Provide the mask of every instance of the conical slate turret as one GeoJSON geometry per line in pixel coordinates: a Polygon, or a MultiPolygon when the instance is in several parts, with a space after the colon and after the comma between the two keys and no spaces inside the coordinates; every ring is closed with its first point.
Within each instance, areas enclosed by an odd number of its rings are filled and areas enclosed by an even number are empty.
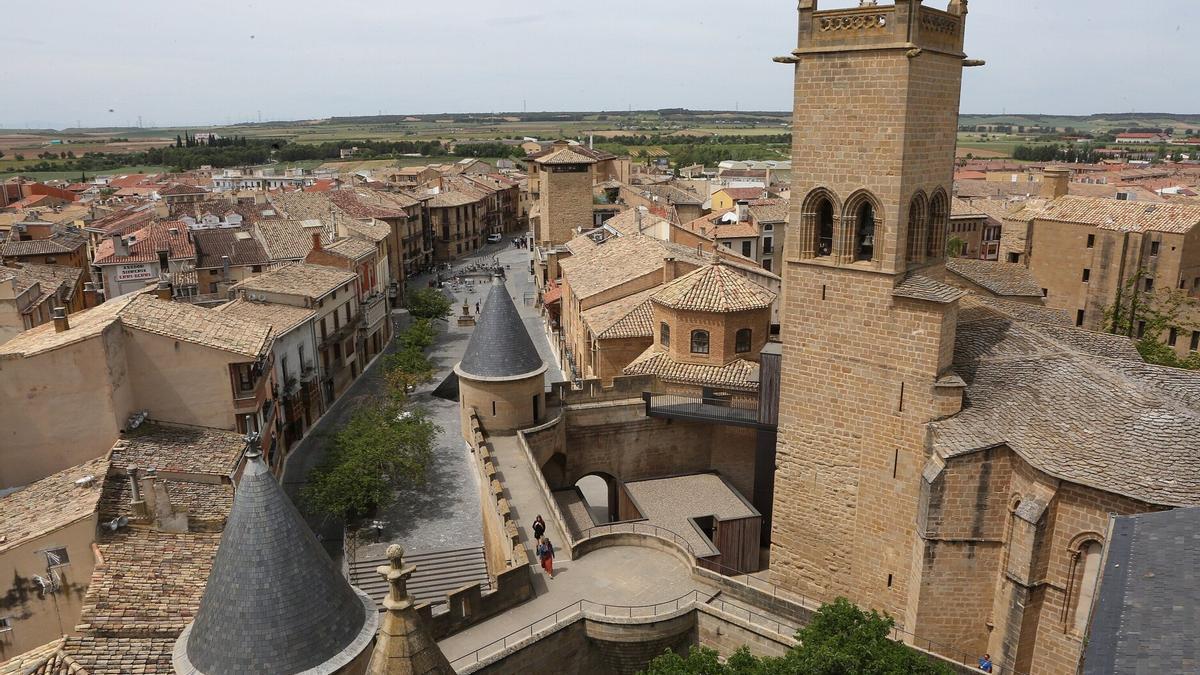
{"type": "Polygon", "coordinates": [[[464,376],[479,378],[509,378],[533,374],[545,366],[502,280],[497,278],[492,285],[458,369],[464,376]]]}
{"type": "Polygon", "coordinates": [[[247,466],[235,492],[233,504],[196,618],[176,642],[173,659],[176,672],[215,675],[250,673],[292,674],[316,668],[331,674],[354,659],[368,647],[378,627],[378,615],[372,600],[345,581],[255,449],[247,454],[247,466]]]}

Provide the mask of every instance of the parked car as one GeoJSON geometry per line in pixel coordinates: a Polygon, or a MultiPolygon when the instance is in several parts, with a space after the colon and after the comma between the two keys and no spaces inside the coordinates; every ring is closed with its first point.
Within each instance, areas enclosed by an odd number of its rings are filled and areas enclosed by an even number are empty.
{"type": "Polygon", "coordinates": [[[487,236],[487,241],[490,243],[497,243],[503,240],[503,236],[498,233],[494,233],[487,236]]]}

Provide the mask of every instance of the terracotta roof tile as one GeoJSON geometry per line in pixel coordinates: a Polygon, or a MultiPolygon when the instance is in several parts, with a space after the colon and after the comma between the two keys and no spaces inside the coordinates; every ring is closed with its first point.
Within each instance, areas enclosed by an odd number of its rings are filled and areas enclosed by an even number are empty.
{"type": "Polygon", "coordinates": [[[649,301],[651,296],[662,287],[654,287],[644,291],[585,310],[581,313],[584,321],[597,339],[613,339],[639,337],[651,337],[653,333],[653,311],[649,301]]]}
{"type": "Polygon", "coordinates": [[[232,290],[241,290],[270,292],[314,298],[319,298],[356,279],[356,275],[352,272],[337,268],[305,263],[290,263],[233,285],[232,290]]]}
{"type": "Polygon", "coordinates": [[[282,336],[316,315],[315,310],[286,304],[252,301],[243,297],[219,306],[214,310],[249,321],[270,325],[273,329],[276,336],[282,336]]]}
{"type": "Polygon", "coordinates": [[[271,327],[264,324],[247,321],[187,303],[160,300],[152,295],[144,294],[138,296],[120,312],[120,320],[124,326],[255,359],[264,354],[269,349],[273,339],[271,327]]]}
{"type": "Polygon", "coordinates": [[[306,228],[299,220],[264,220],[254,224],[254,230],[269,260],[274,261],[303,260],[312,249],[312,231],[323,232],[318,228],[306,228]]]}
{"type": "Polygon", "coordinates": [[[241,435],[232,431],[147,421],[136,429],[124,432],[110,452],[109,459],[114,467],[125,469],[131,465],[144,469],[154,468],[162,472],[231,476],[247,443],[241,435]]]}
{"type": "Polygon", "coordinates": [[[18,546],[28,539],[53,531],[96,512],[110,461],[101,457],[54,474],[15,491],[0,499],[0,552],[18,546]],[[80,486],[74,482],[88,476],[94,477],[92,483],[80,486]]]}
{"type": "Polygon", "coordinates": [[[239,266],[264,265],[269,261],[266,251],[255,237],[251,228],[246,227],[199,229],[193,231],[194,244],[197,258],[195,267],[199,269],[216,268],[222,267],[223,263],[222,256],[229,256],[231,265],[239,266]]]}
{"type": "Polygon", "coordinates": [[[775,293],[751,281],[724,264],[709,264],[692,271],[667,284],[651,296],[653,302],[678,310],[688,311],[725,313],[744,311],[769,307],[775,299],[775,293]]]}
{"type": "Polygon", "coordinates": [[[159,251],[166,251],[170,260],[192,259],[196,257],[196,250],[187,224],[179,221],[164,221],[152,223],[125,238],[135,240],[128,245],[129,256],[119,256],[115,254],[113,241],[109,239],[102,240],[96,247],[94,264],[99,266],[134,263],[157,262],[159,251]]]}
{"type": "Polygon", "coordinates": [[[940,303],[948,303],[953,302],[967,293],[941,282],[922,275],[910,274],[898,285],[893,290],[892,296],[897,297],[902,297],[940,303]]]}
{"type": "Polygon", "coordinates": [[[746,391],[756,391],[758,387],[758,364],[742,359],[737,359],[723,366],[688,364],[675,361],[666,352],[660,351],[657,345],[654,345],[623,369],[624,374],[633,375],[652,374],[667,382],[730,388],[746,391]]]}
{"type": "Polygon", "coordinates": [[[1023,218],[1087,224],[1103,229],[1138,232],[1152,231],[1178,233],[1188,233],[1200,223],[1200,205],[1181,203],[1162,203],[1148,204],[1144,202],[1088,197],[1066,196],[1051,201],[1036,209],[1026,209],[1022,214],[1023,218]]]}

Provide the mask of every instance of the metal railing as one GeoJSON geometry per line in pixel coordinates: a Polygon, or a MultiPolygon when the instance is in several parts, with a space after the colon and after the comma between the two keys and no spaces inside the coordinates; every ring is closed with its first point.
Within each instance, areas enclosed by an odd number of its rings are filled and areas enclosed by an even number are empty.
{"type": "MultiPolygon", "coordinates": [[[[743,583],[748,587],[777,599],[797,605],[808,611],[816,611],[825,603],[800,593],[784,589],[760,575],[741,571],[707,558],[703,564],[711,572],[727,579],[743,583]]],[[[590,537],[617,532],[631,532],[648,534],[673,542],[680,546],[694,558],[698,558],[693,547],[680,535],[666,528],[642,522],[619,522],[595,526],[581,531],[579,541],[590,537]]],[[[972,655],[950,645],[923,637],[894,625],[889,634],[894,641],[902,642],[966,666],[975,667],[979,655],[972,655]]],[[[718,599],[719,603],[737,609],[727,612],[735,616],[746,615],[749,621],[764,627],[775,626],[777,634],[792,635],[800,628],[768,616],[718,599]],[[764,621],[755,621],[748,617],[761,617],[764,621]],[[791,632],[783,632],[786,626],[791,632]]],[[[1030,675],[1025,672],[996,664],[992,667],[994,675],[1030,675]]]]}
{"type": "Polygon", "coordinates": [[[579,539],[572,542],[573,545],[596,536],[623,532],[627,533],[644,534],[655,536],[672,542],[678,545],[694,558],[699,557],[690,543],[682,536],[666,528],[641,521],[624,521],[608,523],[587,528],[579,532],[579,539]]]}
{"type": "Polygon", "coordinates": [[[752,401],[713,397],[687,396],[672,394],[655,394],[645,393],[644,397],[648,414],[658,414],[684,418],[733,423],[752,426],[759,425],[759,413],[757,400],[752,401]]]}
{"type": "Polygon", "coordinates": [[[693,590],[675,599],[646,605],[623,605],[599,603],[587,600],[579,600],[486,644],[471,652],[451,660],[451,666],[457,671],[503,652],[511,647],[532,639],[539,633],[580,617],[588,615],[626,619],[639,618],[649,619],[668,614],[672,614],[697,604],[709,602],[713,596],[697,590],[693,590]]]}

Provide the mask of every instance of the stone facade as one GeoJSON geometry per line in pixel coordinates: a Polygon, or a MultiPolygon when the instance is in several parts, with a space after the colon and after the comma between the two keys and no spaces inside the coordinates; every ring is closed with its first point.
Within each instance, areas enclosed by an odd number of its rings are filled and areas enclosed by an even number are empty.
{"type": "Polygon", "coordinates": [[[592,204],[593,200],[593,181],[591,164],[575,164],[553,165],[541,167],[540,218],[536,236],[539,244],[552,246],[566,243],[579,232],[593,228],[592,204]]]}
{"type": "Polygon", "coordinates": [[[920,475],[926,456],[924,423],[940,414],[935,382],[951,365],[956,310],[953,304],[893,297],[893,290],[909,270],[939,278],[948,218],[961,72],[963,13],[941,12],[904,0],[892,7],[874,6],[821,12],[811,0],[800,0],[800,47],[788,59],[796,64],[791,228],[785,249],[782,388],[771,561],[772,576],[780,585],[827,601],[842,594],[862,605],[885,610],[906,627],[915,621],[921,559],[915,541],[920,475]],[[946,27],[934,36],[927,23],[946,27]]]}
{"type": "Polygon", "coordinates": [[[464,435],[468,434],[472,426],[469,419],[472,412],[476,413],[481,424],[488,433],[505,433],[537,424],[545,414],[544,373],[543,369],[523,378],[472,378],[459,371],[460,408],[464,435]]]}

